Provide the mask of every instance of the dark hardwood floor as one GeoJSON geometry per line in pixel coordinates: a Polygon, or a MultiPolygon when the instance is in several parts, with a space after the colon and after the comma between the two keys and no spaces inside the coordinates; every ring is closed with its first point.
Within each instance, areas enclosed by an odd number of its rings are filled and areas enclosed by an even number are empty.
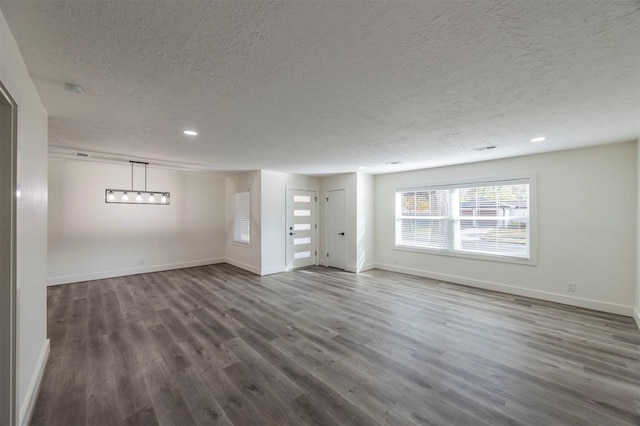
{"type": "Polygon", "coordinates": [[[609,425],[640,424],[640,333],[630,318],[377,270],[358,275],[320,267],[261,277],[224,264],[51,287],[48,291],[48,311],[51,351],[31,425],[189,425],[193,424],[258,425],[422,424],[437,425],[609,425]]]}

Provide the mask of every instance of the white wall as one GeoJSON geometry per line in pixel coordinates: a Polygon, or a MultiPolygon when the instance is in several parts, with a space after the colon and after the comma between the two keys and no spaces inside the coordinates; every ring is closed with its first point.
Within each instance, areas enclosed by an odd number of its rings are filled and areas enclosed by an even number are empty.
{"type": "MultiPolygon", "coordinates": [[[[315,177],[262,170],[261,175],[261,223],[261,242],[262,246],[261,253],[261,274],[266,275],[285,271],[287,267],[286,258],[286,220],[287,216],[286,205],[286,194],[288,189],[307,190],[315,190],[319,198],[319,178],[315,177]]],[[[315,214],[319,214],[318,208],[315,214]]]]}
{"type": "Polygon", "coordinates": [[[634,317],[637,325],[640,327],[640,140],[638,140],[636,144],[637,148],[637,162],[636,166],[637,186],[636,201],[637,199],[636,208],[637,233],[636,244],[636,277],[635,300],[634,317]]]}
{"type": "Polygon", "coordinates": [[[357,229],[356,252],[356,271],[361,272],[375,267],[375,183],[374,176],[358,172],[357,177],[357,229]]]}
{"type": "Polygon", "coordinates": [[[18,105],[18,147],[17,182],[22,191],[17,206],[17,286],[18,291],[17,328],[17,393],[19,418],[20,423],[24,422],[32,405],[48,352],[49,345],[46,336],[46,281],[47,245],[47,114],[27,70],[13,37],[10,32],[3,15],[0,13],[0,79],[18,105]]]}
{"type": "Polygon", "coordinates": [[[636,194],[638,185],[636,177],[636,142],[497,160],[456,166],[376,176],[376,246],[377,264],[379,268],[415,274],[470,285],[628,315],[632,316],[636,282],[636,194]],[[532,231],[538,233],[538,266],[514,264],[394,250],[394,194],[396,187],[418,184],[529,172],[537,172],[538,192],[538,229],[532,231]],[[578,284],[576,293],[568,293],[565,286],[569,280],[578,284]]]}
{"type": "MultiPolygon", "coordinates": [[[[171,192],[171,205],[139,205],[105,204],[105,188],[126,189],[131,187],[131,167],[127,164],[110,164],[79,160],[52,158],[49,162],[49,251],[48,281],[50,285],[215,263],[224,261],[225,208],[224,178],[209,175],[148,168],[148,190],[171,192]]],[[[144,189],[144,173],[135,175],[134,189],[144,189]]]]}
{"type": "Polygon", "coordinates": [[[225,245],[226,261],[231,264],[257,274],[261,274],[261,175],[258,170],[239,174],[226,178],[225,184],[226,188],[226,225],[224,241],[225,245]],[[233,208],[234,194],[238,192],[245,192],[250,191],[250,244],[248,245],[233,242],[233,208]]]}
{"type": "Polygon", "coordinates": [[[357,215],[357,173],[347,173],[320,178],[320,189],[321,193],[320,204],[321,223],[320,230],[320,258],[319,263],[326,266],[328,263],[326,256],[327,249],[326,244],[326,204],[324,201],[327,196],[329,191],[336,190],[345,190],[345,208],[346,212],[345,229],[346,258],[345,261],[347,271],[357,272],[357,244],[358,238],[357,215]]]}

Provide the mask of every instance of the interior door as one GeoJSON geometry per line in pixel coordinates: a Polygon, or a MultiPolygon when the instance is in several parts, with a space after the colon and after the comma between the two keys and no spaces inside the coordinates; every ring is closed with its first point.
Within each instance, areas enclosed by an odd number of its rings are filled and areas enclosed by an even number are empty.
{"type": "Polygon", "coordinates": [[[328,191],[326,201],[327,222],[326,227],[327,231],[327,256],[328,266],[342,269],[346,269],[346,242],[345,231],[346,225],[345,190],[333,190],[328,191]]]}
{"type": "Polygon", "coordinates": [[[287,269],[293,269],[316,264],[317,255],[316,242],[316,209],[317,199],[315,191],[289,189],[287,192],[287,269]]]}

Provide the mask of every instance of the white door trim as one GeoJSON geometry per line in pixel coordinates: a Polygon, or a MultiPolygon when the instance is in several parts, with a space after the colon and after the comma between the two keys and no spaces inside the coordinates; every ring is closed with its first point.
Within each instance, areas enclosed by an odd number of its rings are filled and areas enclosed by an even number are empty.
{"type": "Polygon", "coordinates": [[[3,104],[0,119],[0,128],[9,125],[9,132],[5,134],[6,128],[0,134],[0,190],[0,424],[12,425],[17,424],[16,383],[16,358],[17,342],[16,311],[17,306],[16,297],[17,288],[16,281],[16,215],[17,179],[16,175],[17,151],[17,104],[0,81],[0,100],[3,104]]]}

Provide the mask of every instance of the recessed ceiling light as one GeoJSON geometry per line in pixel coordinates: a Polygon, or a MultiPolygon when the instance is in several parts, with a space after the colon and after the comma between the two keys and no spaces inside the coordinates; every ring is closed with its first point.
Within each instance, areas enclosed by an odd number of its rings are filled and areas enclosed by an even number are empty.
{"type": "Polygon", "coordinates": [[[540,142],[546,140],[546,137],[537,137],[530,140],[530,141],[535,143],[536,142],[540,142]]]}
{"type": "Polygon", "coordinates": [[[196,136],[199,134],[195,131],[193,130],[184,130],[184,134],[187,135],[192,136],[196,136]]]}
{"type": "Polygon", "coordinates": [[[389,162],[384,163],[390,165],[395,165],[402,164],[402,162],[398,161],[393,161],[389,162]]]}

